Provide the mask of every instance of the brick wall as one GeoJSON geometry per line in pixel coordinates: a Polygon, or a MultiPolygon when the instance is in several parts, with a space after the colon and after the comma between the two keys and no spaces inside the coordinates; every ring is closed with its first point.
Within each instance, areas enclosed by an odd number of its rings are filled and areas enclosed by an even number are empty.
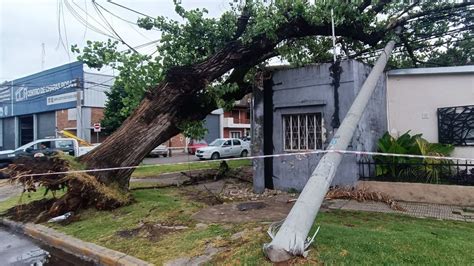
{"type": "Polygon", "coordinates": [[[95,108],[91,108],[91,121],[92,125],[91,125],[92,127],[94,123],[100,123],[104,116],[103,108],[97,108],[93,107],[95,108]]]}
{"type": "MultiPolygon", "coordinates": [[[[63,130],[67,128],[76,128],[76,120],[68,120],[68,109],[63,109],[65,110],[60,110],[56,111],[56,117],[57,129],[58,131],[63,130]]],[[[84,129],[88,127],[92,128],[94,123],[99,123],[102,119],[104,115],[103,112],[103,108],[91,108],[91,125],[83,125],[84,129]]],[[[93,132],[93,129],[91,129],[91,143],[97,143],[97,133],[93,132]]],[[[103,142],[105,140],[106,136],[103,135],[103,133],[99,133],[99,142],[103,142]]],[[[68,131],[76,135],[76,130],[69,130],[68,131]]]]}
{"type": "Polygon", "coordinates": [[[180,133],[180,134],[177,135],[173,137],[168,141],[163,144],[169,147],[184,147],[185,145],[185,139],[184,135],[180,133]]]}
{"type": "Polygon", "coordinates": [[[57,130],[63,130],[66,128],[75,128],[76,126],[76,120],[68,120],[68,110],[66,109],[62,110],[60,110],[56,111],[56,118],[57,130]]]}

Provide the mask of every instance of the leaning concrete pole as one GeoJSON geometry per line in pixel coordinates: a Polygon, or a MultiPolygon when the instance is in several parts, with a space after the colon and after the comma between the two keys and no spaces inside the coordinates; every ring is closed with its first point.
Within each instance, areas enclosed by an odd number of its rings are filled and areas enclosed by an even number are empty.
{"type": "MultiPolygon", "coordinates": [[[[285,261],[296,255],[303,255],[309,243],[305,241],[312,226],[324,198],[335,175],[337,169],[342,159],[343,155],[338,153],[327,153],[321,159],[304,188],[294,206],[271,243],[264,245],[264,251],[267,257],[273,262],[278,262],[285,261]]],[[[386,46],[363,85],[347,114],[329,145],[327,150],[345,150],[348,146],[359,121],[381,75],[382,75],[387,62],[396,42],[392,40],[386,46]]]]}

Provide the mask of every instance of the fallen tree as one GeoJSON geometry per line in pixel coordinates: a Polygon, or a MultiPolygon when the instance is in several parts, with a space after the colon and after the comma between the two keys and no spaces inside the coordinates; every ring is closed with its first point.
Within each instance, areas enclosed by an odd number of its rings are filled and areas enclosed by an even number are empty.
{"type": "MultiPolygon", "coordinates": [[[[320,2],[313,4],[302,1],[276,1],[270,4],[258,1],[248,1],[243,5],[223,14],[219,19],[205,18],[205,10],[186,11],[176,3],[176,12],[183,18],[184,24],[163,17],[139,19],[138,23],[142,28],[159,30],[163,33],[157,49],[159,56],[154,58],[133,53],[119,53],[113,43],[90,42],[79,58],[92,67],[100,68],[105,65],[115,66],[121,72],[116,82],[129,91],[136,89],[145,92],[125,99],[123,103],[137,103],[136,108],[126,107],[133,110],[123,124],[98,147],[80,158],[79,162],[89,169],[136,166],[155,147],[164,142],[181,131],[184,124],[204,119],[206,115],[226,102],[231,102],[241,98],[252,90],[253,82],[252,78],[259,67],[273,57],[278,56],[296,65],[326,61],[331,57],[331,10],[334,10],[336,35],[343,56],[371,61],[372,54],[381,48],[381,41],[390,39],[396,26],[405,28],[401,35],[403,45],[395,49],[399,58],[411,60],[414,64],[426,57],[432,43],[451,37],[451,41],[462,38],[463,34],[472,32],[471,3],[427,3],[420,0],[408,5],[392,1],[360,1],[344,3],[320,2]],[[160,84],[151,86],[149,79],[160,84]]],[[[128,169],[89,173],[103,186],[113,188],[122,193],[127,191],[132,169],[128,169]]],[[[79,197],[92,197],[88,194],[75,194],[71,186],[66,196],[69,200],[79,197]]]]}
{"type": "MultiPolygon", "coordinates": [[[[326,37],[331,35],[331,26],[329,16],[331,7],[339,11],[335,30],[341,41],[352,45],[353,50],[357,45],[365,47],[377,47],[380,41],[391,36],[394,27],[412,25],[413,21],[436,22],[445,20],[449,17],[464,16],[463,10],[471,4],[440,4],[432,6],[422,6],[427,9],[415,13],[417,5],[406,6],[393,4],[389,1],[379,1],[372,5],[370,1],[364,1],[361,5],[347,4],[338,7],[322,4],[310,5],[303,1],[289,1],[293,3],[282,3],[268,6],[260,5],[250,5],[244,8],[241,16],[235,20],[234,32],[221,46],[213,47],[217,52],[197,58],[198,62],[183,66],[170,67],[161,83],[157,86],[148,90],[138,107],[116,132],[109,137],[101,146],[79,159],[90,168],[116,167],[138,165],[153,148],[180,132],[178,125],[184,121],[203,120],[205,116],[218,107],[216,102],[205,98],[205,92],[213,82],[225,78],[224,84],[238,84],[238,90],[223,94],[222,98],[237,100],[250,91],[251,85],[246,79],[246,75],[253,67],[280,53],[278,46],[286,42],[290,48],[296,41],[309,36],[326,37]],[[389,22],[389,26],[371,25],[383,11],[402,13],[397,20],[389,22]],[[276,20],[266,28],[258,23],[276,20]],[[269,13],[265,15],[258,14],[265,11],[269,13]]],[[[116,182],[123,188],[127,187],[131,171],[127,169],[100,173],[95,174],[101,182],[108,184],[116,182]]],[[[189,13],[182,11],[181,15],[188,20],[191,27],[198,24],[189,13]]],[[[155,21],[154,25],[162,25],[155,21]]]]}
{"type": "Polygon", "coordinates": [[[58,216],[67,212],[74,211],[92,206],[99,210],[110,210],[127,204],[131,202],[131,197],[126,193],[115,187],[110,187],[101,183],[93,176],[89,174],[80,172],[68,173],[63,173],[70,171],[80,171],[82,167],[71,157],[61,152],[37,156],[36,157],[24,156],[15,160],[13,164],[9,165],[3,172],[11,177],[11,182],[22,184],[24,192],[30,192],[37,191],[38,187],[43,187],[46,189],[44,195],[48,193],[52,193],[54,199],[36,201],[31,204],[16,206],[7,211],[7,215],[16,220],[39,222],[43,222],[52,217],[58,216]],[[58,191],[67,191],[64,195],[58,198],[56,196],[58,191]]]}

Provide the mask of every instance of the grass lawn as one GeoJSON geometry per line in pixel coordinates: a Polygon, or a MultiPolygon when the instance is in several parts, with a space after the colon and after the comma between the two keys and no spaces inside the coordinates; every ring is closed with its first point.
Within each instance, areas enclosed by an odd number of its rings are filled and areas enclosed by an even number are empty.
{"type": "MultiPolygon", "coordinates": [[[[159,265],[166,261],[180,257],[201,255],[208,243],[227,249],[215,256],[211,264],[222,264],[271,265],[262,254],[262,244],[270,240],[266,234],[267,224],[254,223],[240,224],[212,224],[204,229],[195,228],[196,222],[189,216],[206,206],[202,203],[190,201],[180,194],[178,188],[163,188],[132,191],[137,203],[110,212],[98,211],[92,209],[81,212],[79,221],[65,226],[52,225],[58,230],[81,239],[121,251],[159,265]],[[135,235],[119,236],[118,231],[136,228],[146,222],[189,226],[190,228],[160,235],[152,241],[146,232],[139,232],[135,235]],[[242,238],[233,241],[231,235],[246,230],[242,238]]],[[[321,229],[312,246],[307,259],[295,259],[294,264],[405,264],[468,265],[474,263],[474,223],[422,219],[399,215],[363,212],[331,211],[319,214],[316,222],[321,229]]],[[[0,204],[0,212],[17,203],[18,197],[0,204]]],[[[32,198],[23,197],[23,202],[40,198],[43,191],[32,193],[32,198]]]]}
{"type": "MultiPolygon", "coordinates": [[[[155,177],[160,174],[164,173],[173,172],[185,171],[190,170],[207,169],[218,168],[220,163],[215,161],[196,161],[192,162],[179,164],[169,164],[157,165],[141,168],[136,169],[132,174],[132,178],[138,178],[155,177]]],[[[245,166],[251,166],[251,160],[247,159],[243,159],[239,160],[234,160],[228,161],[229,168],[235,168],[245,166]]]]}

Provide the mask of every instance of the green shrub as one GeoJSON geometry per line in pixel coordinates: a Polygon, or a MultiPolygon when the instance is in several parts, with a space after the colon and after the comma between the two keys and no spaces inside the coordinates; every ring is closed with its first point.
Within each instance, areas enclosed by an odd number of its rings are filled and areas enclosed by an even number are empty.
{"type": "MultiPolygon", "coordinates": [[[[425,158],[417,158],[381,156],[373,156],[376,163],[376,175],[395,178],[402,180],[409,177],[420,177],[425,178],[426,182],[431,183],[439,183],[439,178],[442,172],[450,169],[443,166],[450,161],[425,158]],[[442,164],[441,166],[436,164],[442,164]]],[[[393,137],[387,132],[379,140],[377,144],[378,152],[386,153],[419,155],[432,156],[449,156],[454,149],[453,145],[447,145],[435,143],[430,143],[422,137],[422,133],[411,136],[408,131],[397,138],[393,137]]]]}

